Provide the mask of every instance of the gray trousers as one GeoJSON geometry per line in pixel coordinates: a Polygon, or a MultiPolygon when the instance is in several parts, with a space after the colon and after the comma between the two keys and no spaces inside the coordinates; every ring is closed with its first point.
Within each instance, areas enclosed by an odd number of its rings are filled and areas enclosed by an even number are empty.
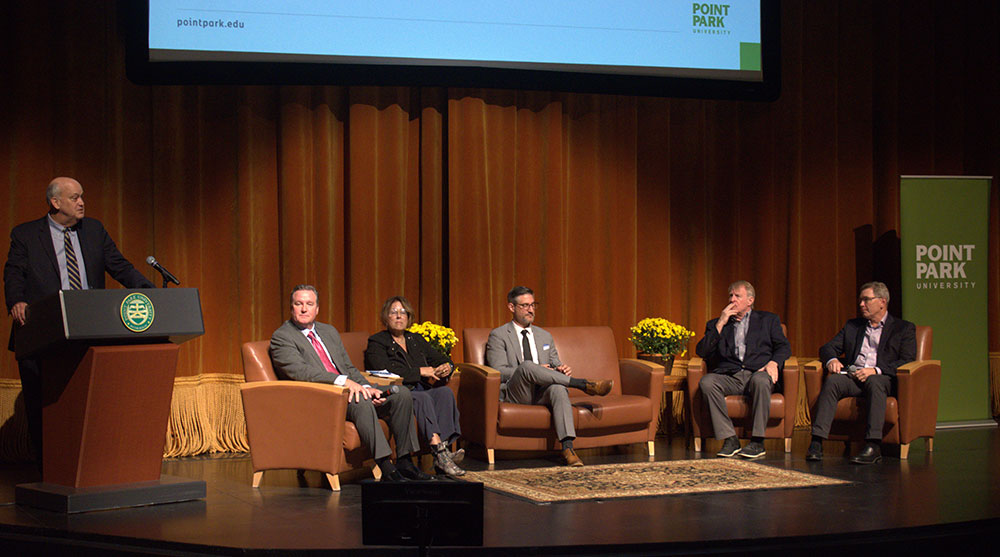
{"type": "Polygon", "coordinates": [[[392,435],[396,441],[397,457],[418,452],[419,446],[414,423],[413,402],[410,391],[404,388],[389,396],[384,403],[376,407],[371,401],[363,398],[359,401],[349,402],[347,408],[347,420],[355,424],[362,445],[377,459],[391,456],[391,449],[379,423],[379,418],[386,418],[392,435]]]}
{"type": "Polygon", "coordinates": [[[813,419],[812,434],[824,439],[828,437],[838,401],[843,398],[864,396],[868,419],[864,439],[882,441],[886,404],[892,385],[891,377],[884,375],[872,375],[863,383],[845,374],[829,374],[824,381],[821,392],[817,400],[815,415],[813,419]]]}
{"type": "Polygon", "coordinates": [[[764,437],[769,414],[770,396],[773,391],[774,384],[766,371],[741,370],[733,375],[727,375],[715,373],[708,373],[700,379],[699,386],[704,400],[708,406],[716,439],[725,439],[736,435],[726,407],[725,397],[729,395],[746,395],[750,400],[752,415],[752,437],[764,437]]]}
{"type": "Polygon", "coordinates": [[[524,361],[517,367],[501,392],[501,401],[520,404],[545,405],[551,409],[554,427],[559,441],[576,438],[571,405],[567,388],[571,378],[563,374],[530,361],[524,361]]]}
{"type": "Polygon", "coordinates": [[[449,444],[455,441],[460,435],[459,414],[453,390],[446,386],[425,388],[423,384],[418,384],[411,392],[418,430],[429,444],[433,434],[437,433],[445,444],[449,444]]]}

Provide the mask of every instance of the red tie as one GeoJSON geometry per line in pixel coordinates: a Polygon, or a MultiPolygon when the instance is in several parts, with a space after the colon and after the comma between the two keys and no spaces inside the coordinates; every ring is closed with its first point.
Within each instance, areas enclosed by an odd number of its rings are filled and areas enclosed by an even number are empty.
{"type": "Polygon", "coordinates": [[[322,345],[316,337],[313,331],[309,331],[307,335],[323,364],[326,371],[332,373],[339,374],[339,372],[328,356],[322,345]]]}

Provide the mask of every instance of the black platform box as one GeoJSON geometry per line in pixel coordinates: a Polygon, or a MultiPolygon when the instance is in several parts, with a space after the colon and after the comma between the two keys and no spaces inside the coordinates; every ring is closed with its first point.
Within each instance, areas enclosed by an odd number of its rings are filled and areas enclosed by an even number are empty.
{"type": "Polygon", "coordinates": [[[441,481],[403,482],[397,483],[362,481],[362,516],[363,544],[368,545],[396,545],[430,547],[449,546],[481,546],[483,542],[483,484],[479,482],[441,481]]]}

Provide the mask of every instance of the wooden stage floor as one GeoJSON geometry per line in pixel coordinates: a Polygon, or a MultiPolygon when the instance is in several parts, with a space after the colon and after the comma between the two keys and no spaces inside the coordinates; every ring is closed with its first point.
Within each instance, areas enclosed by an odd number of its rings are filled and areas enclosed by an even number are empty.
{"type": "MultiPolygon", "coordinates": [[[[796,432],[791,455],[784,455],[777,442],[768,442],[764,464],[851,480],[849,485],[816,488],[675,496],[539,505],[487,491],[484,496],[484,546],[480,548],[431,548],[431,555],[507,554],[552,554],[575,555],[758,553],[788,550],[813,554],[895,554],[924,549],[996,554],[992,539],[1000,528],[1000,430],[986,429],[938,431],[933,454],[925,451],[922,440],[912,445],[908,462],[890,456],[877,466],[853,466],[842,455],[843,443],[827,443],[825,460],[819,464],[804,461],[808,431],[796,432]]],[[[417,555],[417,548],[368,547],[361,544],[361,486],[347,482],[340,493],[330,491],[320,473],[268,472],[259,491],[249,486],[252,473],[249,455],[226,455],[165,460],[163,473],[207,482],[208,496],[202,501],[72,515],[62,515],[14,505],[14,484],[38,480],[31,465],[0,465],[0,546],[7,555],[43,553],[102,554],[287,554],[300,552],[417,555]]],[[[580,452],[587,464],[646,460],[644,447],[632,446],[614,450],[580,452]]],[[[698,458],[676,438],[657,441],[656,460],[698,458]]],[[[496,468],[554,465],[554,454],[543,458],[499,460],[496,468]]],[[[468,469],[486,469],[485,462],[467,458],[468,469]]],[[[703,457],[710,458],[718,446],[712,441],[703,457]]]]}

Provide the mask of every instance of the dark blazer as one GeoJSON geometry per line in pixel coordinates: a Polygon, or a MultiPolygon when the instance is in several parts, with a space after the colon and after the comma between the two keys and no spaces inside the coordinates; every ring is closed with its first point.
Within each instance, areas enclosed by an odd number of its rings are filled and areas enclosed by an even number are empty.
{"type": "MultiPolygon", "coordinates": [[[[292,321],[288,320],[279,327],[273,334],[270,341],[269,352],[275,372],[279,379],[334,384],[337,375],[326,371],[324,366],[312,344],[292,321]]],[[[349,379],[363,385],[370,384],[352,364],[338,332],[332,325],[316,322],[315,330],[325,346],[334,364],[339,372],[347,375],[349,379]]]]}
{"type": "MultiPolygon", "coordinates": [[[[876,365],[884,375],[895,377],[897,367],[916,360],[915,324],[887,315],[877,350],[877,358],[876,365]]],[[[864,341],[867,325],[867,318],[855,318],[846,322],[844,326],[833,339],[820,348],[820,357],[823,364],[834,358],[840,359],[844,366],[851,365],[857,359],[864,341]]]]}
{"type": "MultiPolygon", "coordinates": [[[[404,336],[407,348],[405,352],[393,339],[388,331],[384,330],[369,337],[365,355],[365,367],[369,370],[380,370],[384,369],[403,377],[403,384],[412,389],[422,380],[419,371],[420,367],[436,367],[445,363],[452,364],[451,360],[433,347],[419,334],[404,331],[404,336]]],[[[451,376],[435,382],[434,386],[443,385],[451,376]]]]}
{"type": "MultiPolygon", "coordinates": [[[[24,302],[30,305],[62,289],[59,270],[47,217],[17,225],[11,232],[11,243],[4,271],[5,299],[8,311],[17,303],[24,302]]],[[[126,288],[154,288],[153,284],[132,265],[119,251],[99,220],[85,217],[78,224],[77,232],[85,265],[86,276],[90,289],[105,288],[105,271],[126,288]]],[[[20,327],[14,326],[11,332],[11,350],[15,332],[20,327]]]]}
{"type": "Polygon", "coordinates": [[[750,320],[746,336],[746,349],[743,362],[738,359],[735,344],[735,320],[731,319],[722,329],[721,334],[716,329],[718,318],[709,321],[706,326],[705,334],[696,347],[696,354],[705,360],[709,372],[731,375],[742,369],[756,371],[762,368],[771,360],[778,362],[779,370],[783,369],[784,362],[791,356],[790,344],[782,331],[779,317],[773,313],[753,309],[749,316],[750,320]]]}

